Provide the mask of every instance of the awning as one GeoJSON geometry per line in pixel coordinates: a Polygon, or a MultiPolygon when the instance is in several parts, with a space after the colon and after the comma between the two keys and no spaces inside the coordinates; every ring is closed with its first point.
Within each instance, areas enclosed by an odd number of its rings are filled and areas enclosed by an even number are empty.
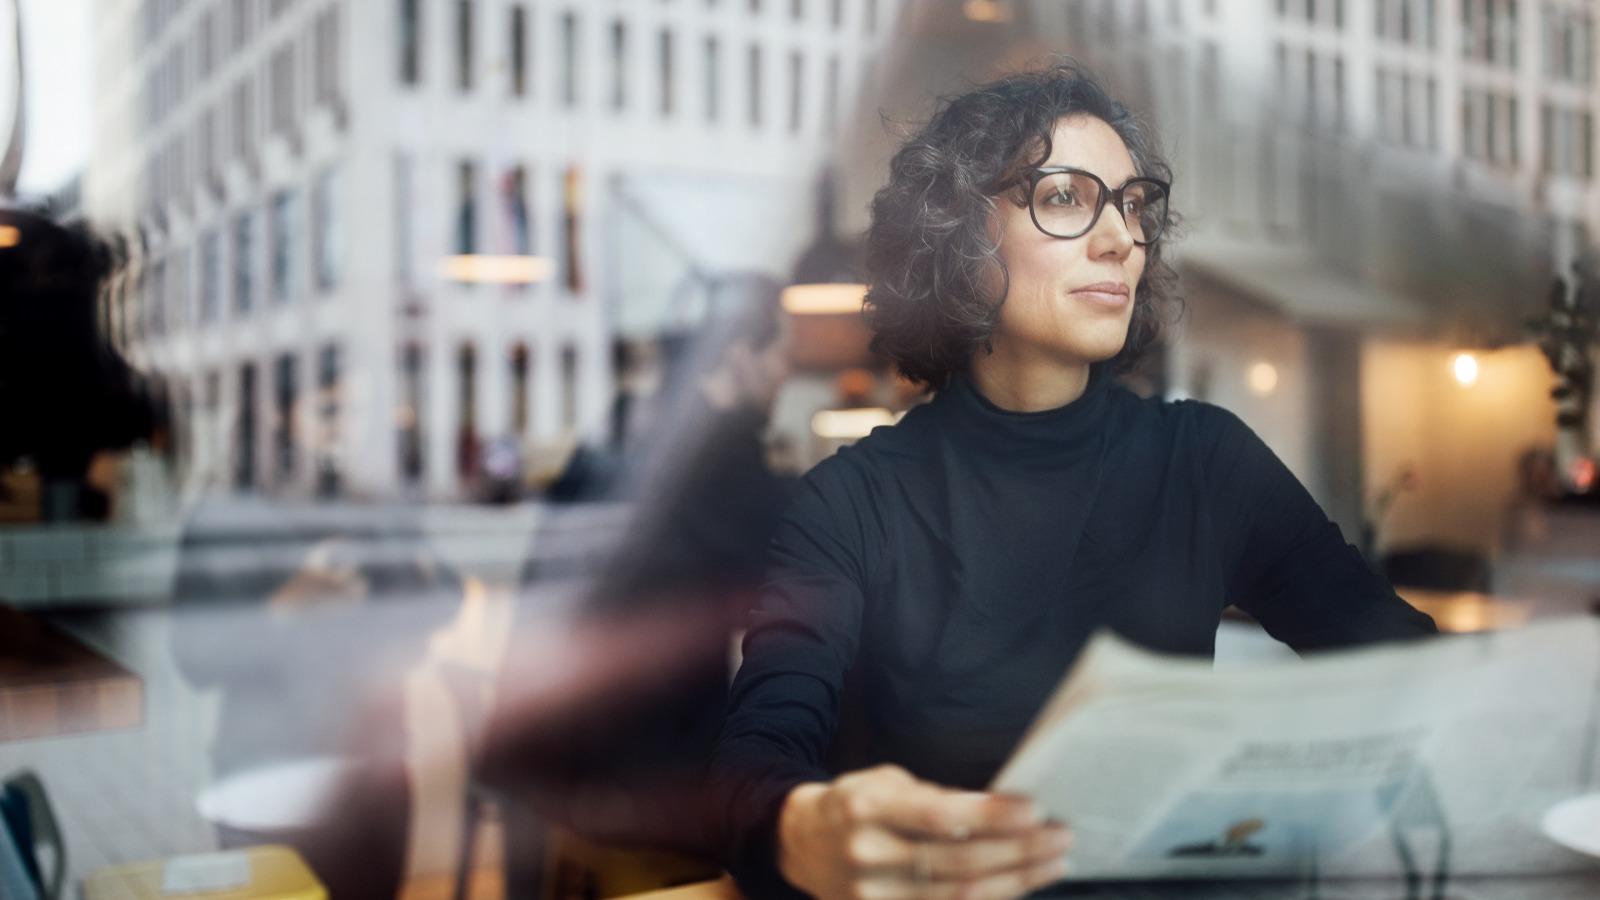
{"type": "Polygon", "coordinates": [[[1303,247],[1234,240],[1207,236],[1188,240],[1175,247],[1179,269],[1235,290],[1258,302],[1280,310],[1291,319],[1310,325],[1368,330],[1409,329],[1425,326],[1436,317],[1426,305],[1411,297],[1373,283],[1364,282],[1329,269],[1316,255],[1303,247]]]}

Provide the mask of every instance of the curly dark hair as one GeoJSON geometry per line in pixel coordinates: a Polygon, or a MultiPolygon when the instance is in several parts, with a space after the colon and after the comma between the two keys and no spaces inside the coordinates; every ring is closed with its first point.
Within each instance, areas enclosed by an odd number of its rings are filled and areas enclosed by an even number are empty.
{"type": "MultiPolygon", "coordinates": [[[[958,96],[942,99],[933,117],[892,158],[888,183],[874,196],[865,260],[868,288],[864,312],[874,333],[871,349],[890,360],[905,377],[928,388],[944,387],[952,373],[966,370],[973,353],[988,348],[1010,280],[992,229],[998,196],[1026,208],[1026,173],[1050,158],[1054,126],[1064,116],[1087,115],[1102,119],[1123,139],[1139,175],[1171,181],[1170,171],[1152,129],[1116,100],[1080,65],[1067,59],[1045,69],[1011,75],[958,96]]],[[[1120,353],[1102,365],[1115,372],[1129,370],[1158,338],[1169,309],[1178,307],[1177,274],[1163,259],[1162,244],[1177,231],[1178,216],[1171,212],[1162,239],[1149,246],[1126,341],[1120,353]]]]}

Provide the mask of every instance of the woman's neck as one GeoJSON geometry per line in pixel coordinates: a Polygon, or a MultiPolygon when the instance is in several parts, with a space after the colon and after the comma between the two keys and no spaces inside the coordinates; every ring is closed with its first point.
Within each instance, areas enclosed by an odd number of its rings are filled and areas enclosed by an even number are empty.
{"type": "Polygon", "coordinates": [[[1058,360],[1020,360],[998,348],[992,353],[979,350],[972,358],[969,369],[973,384],[989,402],[1002,409],[1015,412],[1035,412],[1063,407],[1079,398],[1087,388],[1090,371],[1087,363],[1064,364],[1058,360]]]}

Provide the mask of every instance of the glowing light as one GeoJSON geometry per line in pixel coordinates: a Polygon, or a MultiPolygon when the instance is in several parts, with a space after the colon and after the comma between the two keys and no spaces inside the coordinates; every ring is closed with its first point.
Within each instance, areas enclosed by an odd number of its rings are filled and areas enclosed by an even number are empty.
{"type": "Polygon", "coordinates": [[[1597,474],[1597,466],[1595,460],[1590,458],[1579,458],[1572,463],[1571,470],[1572,484],[1576,493],[1588,493],[1595,485],[1597,474]]]}
{"type": "Polygon", "coordinates": [[[1454,376],[1463,387],[1470,387],[1476,382],[1479,376],[1479,364],[1475,357],[1468,353],[1460,353],[1455,356],[1452,365],[1454,376]]]}
{"type": "Polygon", "coordinates": [[[854,440],[865,436],[875,427],[894,424],[898,416],[890,410],[879,407],[822,410],[814,414],[811,421],[811,427],[814,434],[825,439],[844,440],[854,440]]]}
{"type": "Polygon", "coordinates": [[[553,271],[553,264],[548,258],[522,255],[474,255],[449,256],[443,259],[440,268],[441,274],[449,280],[470,283],[513,284],[528,284],[549,280],[553,271]]]}
{"type": "Polygon", "coordinates": [[[21,240],[21,230],[14,226],[5,225],[0,227],[0,249],[7,249],[17,246],[21,240]]]}
{"type": "Polygon", "coordinates": [[[786,312],[796,315],[816,315],[857,313],[861,312],[866,290],[865,284],[822,283],[790,286],[782,292],[781,303],[786,312]]]}
{"type": "Polygon", "coordinates": [[[1250,367],[1247,377],[1249,389],[1258,396],[1265,396],[1271,394],[1275,389],[1278,383],[1278,372],[1274,366],[1266,362],[1258,362],[1250,367]]]}
{"type": "Polygon", "coordinates": [[[964,13],[967,19],[974,22],[995,23],[1003,23],[1012,21],[1013,15],[1009,3],[1004,0],[966,0],[963,6],[964,13]]]}

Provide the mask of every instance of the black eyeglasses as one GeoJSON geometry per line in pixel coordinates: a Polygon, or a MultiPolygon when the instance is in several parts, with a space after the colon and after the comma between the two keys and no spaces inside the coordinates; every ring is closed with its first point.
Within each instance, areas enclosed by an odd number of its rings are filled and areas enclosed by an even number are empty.
{"type": "Polygon", "coordinates": [[[1029,214],[1037,228],[1046,235],[1064,239],[1081,237],[1094,228],[1108,201],[1114,201],[1135,244],[1146,247],[1158,240],[1167,223],[1169,184],[1156,178],[1135,177],[1113,190],[1092,172],[1070,167],[1058,166],[1035,168],[1028,179],[1029,214]]]}

